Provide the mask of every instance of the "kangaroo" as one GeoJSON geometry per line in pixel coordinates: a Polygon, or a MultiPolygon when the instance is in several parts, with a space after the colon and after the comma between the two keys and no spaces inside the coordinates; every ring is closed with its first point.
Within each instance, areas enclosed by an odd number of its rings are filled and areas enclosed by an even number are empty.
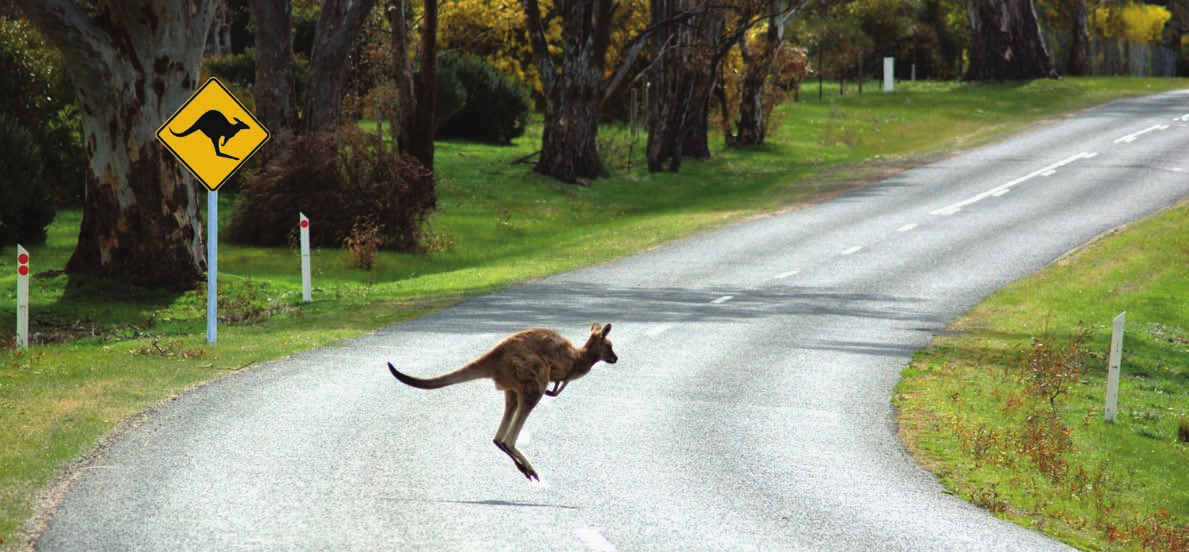
{"type": "Polygon", "coordinates": [[[236,160],[240,159],[220,151],[219,141],[221,137],[223,146],[241,130],[249,129],[249,125],[234,117],[235,124],[231,123],[222,113],[216,110],[208,110],[193,123],[190,128],[179,134],[171,129],[171,133],[178,137],[185,137],[199,130],[212,141],[216,156],[236,160]]]}
{"type": "Polygon", "coordinates": [[[547,329],[530,329],[509,336],[479,358],[456,370],[436,377],[422,379],[404,374],[388,363],[389,370],[396,379],[410,386],[422,389],[435,389],[458,383],[485,378],[494,379],[496,388],[505,392],[505,411],[494,438],[493,443],[513,460],[519,471],[530,480],[539,480],[538,474],[514,445],[526,419],[544,395],[557,397],[571,381],[586,375],[598,361],[615,364],[618,359],[611,342],[607,337],[613,326],[609,323],[603,326],[593,322],[587,342],[579,349],[568,340],[554,331],[547,329]],[[546,389],[552,381],[553,389],[546,389]]]}

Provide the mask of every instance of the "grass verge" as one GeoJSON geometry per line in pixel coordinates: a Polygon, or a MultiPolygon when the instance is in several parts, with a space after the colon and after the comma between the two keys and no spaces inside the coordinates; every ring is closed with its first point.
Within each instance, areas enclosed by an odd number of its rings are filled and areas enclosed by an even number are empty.
{"type": "Polygon", "coordinates": [[[902,436],[920,460],[956,494],[991,511],[1085,549],[1189,551],[1189,441],[1189,373],[1189,231],[1189,200],[1156,216],[1114,232],[1065,257],[1043,271],[998,291],[951,327],[955,335],[938,338],[906,368],[896,394],[902,436]],[[1104,400],[1112,318],[1126,310],[1118,416],[1113,423],[1104,420],[1104,400]]]}
{"type": "MultiPolygon", "coordinates": [[[[564,186],[531,174],[528,166],[509,163],[534,151],[541,141],[538,127],[510,148],[442,142],[436,152],[441,211],[434,217],[426,254],[380,253],[371,271],[352,270],[345,251],[318,250],[313,253],[315,301],[300,303],[299,256],[294,249],[261,249],[221,245],[219,285],[220,325],[218,346],[205,344],[205,289],[184,293],[158,292],[58,273],[72,251],[81,216],[76,212],[61,212],[46,244],[29,248],[39,277],[33,284],[31,315],[36,345],[25,351],[12,351],[13,327],[0,325],[0,545],[23,546],[18,526],[32,515],[36,496],[63,467],[90,449],[119,422],[190,387],[268,359],[332,343],[528,279],[605,261],[745,218],[825,197],[951,150],[985,143],[1040,121],[1125,96],[1185,88],[1183,79],[1071,79],[995,85],[913,83],[894,93],[812,99],[780,108],[767,146],[719,151],[711,162],[687,162],[681,174],[648,174],[644,169],[643,140],[624,128],[601,129],[600,149],[614,176],[583,186],[564,186]]],[[[14,255],[0,254],[0,321],[15,317],[14,255]]],[[[232,213],[234,197],[222,192],[220,212],[232,213]]]]}

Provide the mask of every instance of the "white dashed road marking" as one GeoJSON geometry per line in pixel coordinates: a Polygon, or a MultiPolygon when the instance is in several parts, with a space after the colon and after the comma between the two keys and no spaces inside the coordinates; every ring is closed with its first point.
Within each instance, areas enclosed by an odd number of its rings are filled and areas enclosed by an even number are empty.
{"type": "Polygon", "coordinates": [[[575,529],[574,533],[592,552],[618,552],[618,549],[604,537],[601,534],[598,530],[590,527],[580,527],[575,529]]]}
{"type": "Polygon", "coordinates": [[[965,207],[989,197],[999,197],[1010,191],[1013,187],[1038,176],[1048,176],[1053,174],[1060,168],[1079,160],[1092,158],[1097,156],[1098,152],[1083,152],[1042,168],[1026,175],[961,201],[933,211],[929,214],[936,215],[953,215],[965,207]]]}
{"type": "Polygon", "coordinates": [[[653,337],[658,335],[672,328],[674,325],[666,323],[655,326],[645,331],[645,336],[653,337]]]}
{"type": "Polygon", "coordinates": [[[1135,141],[1139,136],[1157,130],[1165,130],[1171,127],[1167,124],[1157,124],[1139,131],[1121,137],[1114,140],[1115,144],[1124,143],[1130,143],[1135,141]]]}

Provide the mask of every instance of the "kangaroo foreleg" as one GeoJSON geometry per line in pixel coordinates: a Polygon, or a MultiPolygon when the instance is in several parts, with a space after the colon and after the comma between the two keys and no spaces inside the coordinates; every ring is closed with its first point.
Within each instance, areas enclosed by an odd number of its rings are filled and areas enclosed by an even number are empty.
{"type": "Polygon", "coordinates": [[[568,384],[568,379],[560,382],[554,382],[553,389],[544,391],[544,394],[551,397],[556,397],[560,395],[560,394],[568,384]]]}

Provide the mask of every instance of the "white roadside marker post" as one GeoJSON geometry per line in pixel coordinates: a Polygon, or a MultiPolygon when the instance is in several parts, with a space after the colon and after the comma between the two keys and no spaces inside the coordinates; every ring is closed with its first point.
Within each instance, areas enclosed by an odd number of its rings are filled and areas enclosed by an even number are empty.
{"type": "Polygon", "coordinates": [[[309,231],[310,221],[304,214],[299,212],[301,260],[303,295],[303,301],[307,303],[312,302],[311,275],[310,242],[309,231]]]}
{"type": "Polygon", "coordinates": [[[1125,319],[1125,311],[1113,319],[1111,343],[1109,357],[1108,377],[1104,413],[1104,420],[1114,422],[1116,418],[1122,347],[1125,319]]]}
{"type": "Polygon", "coordinates": [[[17,249],[18,266],[17,271],[17,311],[16,348],[25,350],[28,346],[28,321],[29,299],[30,257],[28,252],[18,244],[17,249]]]}

